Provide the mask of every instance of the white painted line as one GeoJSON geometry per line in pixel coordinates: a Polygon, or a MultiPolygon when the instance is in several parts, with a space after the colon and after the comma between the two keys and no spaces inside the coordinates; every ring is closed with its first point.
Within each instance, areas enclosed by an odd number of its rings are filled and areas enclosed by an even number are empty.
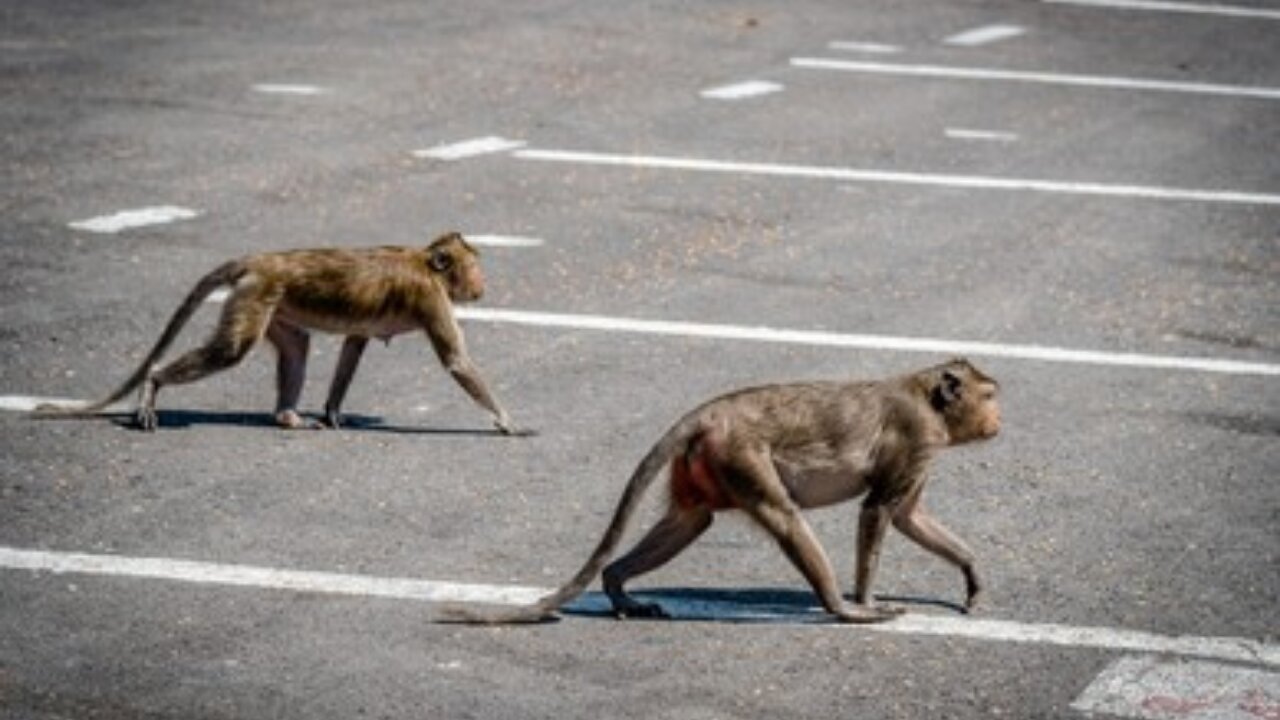
{"type": "Polygon", "coordinates": [[[1016,25],[994,24],[968,30],[948,37],[943,41],[947,44],[958,46],[973,47],[991,43],[1025,34],[1025,28],[1016,25]]]}
{"type": "Polygon", "coordinates": [[[540,247],[544,245],[544,241],[539,238],[502,235],[479,235],[465,234],[464,236],[467,242],[473,245],[480,246],[506,248],[527,248],[540,247]]]}
{"type": "Polygon", "coordinates": [[[81,404],[83,400],[78,400],[66,398],[55,398],[20,395],[2,395],[0,399],[0,411],[23,412],[33,412],[38,405],[47,404],[63,406],[81,404]]]}
{"type": "MultiPolygon", "coordinates": [[[[546,594],[550,589],[521,586],[469,584],[209,563],[185,560],[45,551],[0,547],[0,567],[12,570],[125,577],[194,583],[443,603],[527,604],[546,594]]],[[[1045,644],[1068,647],[1170,654],[1273,666],[1280,665],[1280,646],[1246,638],[1173,636],[1119,629],[1041,624],[911,613],[886,624],[824,627],[855,627],[875,632],[914,635],[937,635],[993,641],[1045,644]]],[[[816,607],[791,607],[766,616],[745,604],[726,601],[683,602],[679,599],[661,598],[662,606],[675,617],[686,619],[731,620],[764,618],[812,620],[821,618],[816,607]]],[[[595,593],[574,602],[570,608],[580,612],[600,612],[607,600],[595,593]]]]}
{"type": "Polygon", "coordinates": [[[721,161],[701,159],[556,150],[527,149],[516,151],[512,156],[519,159],[577,164],[760,175],[841,181],[933,186],[957,188],[1024,191],[1163,200],[1269,205],[1280,205],[1280,194],[1124,185],[978,176],[972,176],[749,162],[721,161]]]}
{"type": "Polygon", "coordinates": [[[842,51],[858,52],[876,54],[892,54],[901,52],[902,48],[896,45],[879,43],[847,41],[835,41],[829,43],[828,47],[833,50],[842,51]]]}
{"type": "Polygon", "coordinates": [[[0,547],[0,567],[10,569],[154,579],[201,584],[225,585],[256,588],[440,602],[478,602],[504,604],[522,604],[534,601],[545,593],[534,588],[425,581],[401,578],[389,578],[211,563],[163,558],[143,558],[112,555],[53,552],[0,547]]]}
{"type": "Polygon", "coordinates": [[[326,94],[330,92],[327,88],[313,85],[297,84],[285,84],[263,83],[253,85],[252,89],[257,92],[268,94],[279,94],[288,95],[311,96],[326,94]]]}
{"type": "Polygon", "coordinates": [[[429,149],[412,151],[413,156],[420,158],[451,161],[488,154],[504,152],[522,147],[527,143],[522,141],[510,140],[496,136],[487,136],[449,144],[440,145],[429,149]]]}
{"type": "Polygon", "coordinates": [[[879,63],[834,59],[801,57],[791,59],[792,66],[809,69],[952,79],[1009,81],[1113,89],[1155,91],[1280,100],[1280,88],[1198,83],[1102,76],[1018,71],[985,68],[879,63]]]}
{"type": "Polygon", "coordinates": [[[1018,135],[1014,133],[999,131],[990,131],[956,128],[946,128],[944,131],[946,137],[954,139],[965,140],[1002,142],[1013,142],[1018,140],[1018,135]]]}
{"type": "Polygon", "coordinates": [[[700,94],[703,98],[725,100],[738,100],[760,96],[778,92],[784,89],[783,85],[767,81],[753,80],[712,88],[701,91],[700,94]]]}
{"type": "Polygon", "coordinates": [[[1158,0],[1042,0],[1047,3],[1097,7],[1116,9],[1173,12],[1280,20],[1280,10],[1241,6],[1235,6],[1210,3],[1170,2],[1158,0]]]}
{"type": "Polygon", "coordinates": [[[1149,657],[1121,657],[1110,664],[1085,690],[1070,707],[1085,713],[1098,713],[1147,720],[1165,720],[1169,718],[1184,718],[1188,720],[1263,720],[1280,718],[1280,673],[1200,661],[1149,657]]]}
{"type": "Polygon", "coordinates": [[[158,206],[121,211],[112,215],[102,216],[69,223],[70,228],[99,233],[114,234],[128,229],[168,223],[197,217],[201,213],[191,209],[175,206],[158,206]]]}
{"type": "Polygon", "coordinates": [[[1198,357],[1185,357],[1091,351],[1032,345],[1004,344],[986,342],[795,330],[675,321],[648,320],[588,315],[566,314],[487,308],[464,307],[455,309],[458,318],[473,321],[600,331],[845,348],[952,355],[996,357],[1048,362],[1220,373],[1226,374],[1280,376],[1280,365],[1198,357]]]}

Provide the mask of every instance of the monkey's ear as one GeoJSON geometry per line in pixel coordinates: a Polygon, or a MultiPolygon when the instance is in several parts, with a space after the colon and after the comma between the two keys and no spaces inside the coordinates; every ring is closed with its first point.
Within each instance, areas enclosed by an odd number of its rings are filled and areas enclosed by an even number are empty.
{"type": "Polygon", "coordinates": [[[930,399],[931,404],[937,411],[942,411],[960,398],[961,393],[962,381],[960,377],[950,370],[944,370],[941,375],[939,383],[933,389],[930,399]]]}
{"type": "Polygon", "coordinates": [[[454,263],[454,258],[449,252],[439,249],[431,251],[428,260],[428,265],[434,271],[442,273],[450,271],[453,267],[454,263]]]}

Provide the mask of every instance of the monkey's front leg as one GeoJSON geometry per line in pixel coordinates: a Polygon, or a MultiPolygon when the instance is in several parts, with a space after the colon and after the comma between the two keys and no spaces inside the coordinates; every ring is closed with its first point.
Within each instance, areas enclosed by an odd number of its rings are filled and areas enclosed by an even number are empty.
{"type": "Polygon", "coordinates": [[[909,503],[894,516],[894,525],[902,532],[922,547],[960,569],[964,575],[966,584],[965,612],[971,612],[977,605],[983,593],[983,585],[975,567],[975,556],[963,542],[929,514],[917,501],[909,503]]]}
{"type": "Polygon", "coordinates": [[[344,341],[325,405],[325,415],[324,422],[331,428],[337,429],[340,425],[340,408],[368,341],[368,337],[358,336],[347,336],[344,341]]]}
{"type": "Polygon", "coordinates": [[[493,414],[495,427],[505,435],[528,435],[533,433],[528,431],[517,429],[512,423],[509,415],[498,403],[489,390],[478,370],[466,355],[460,355],[447,363],[448,370],[457,383],[479,404],[493,414]]]}

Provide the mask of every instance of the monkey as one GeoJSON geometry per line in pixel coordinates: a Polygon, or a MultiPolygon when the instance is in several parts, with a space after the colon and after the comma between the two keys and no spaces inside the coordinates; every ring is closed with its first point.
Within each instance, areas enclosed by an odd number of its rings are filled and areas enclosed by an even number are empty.
{"type": "Polygon", "coordinates": [[[278,350],[275,423],[285,428],[340,427],[340,408],[367,343],[372,337],[388,341],[395,335],[422,329],[442,364],[474,401],[490,412],[500,433],[521,435],[489,389],[469,356],[452,304],[476,301],[484,294],[485,282],[476,251],[458,232],[448,232],[422,248],[390,246],[359,249],[311,249],[264,253],[227,261],[200,279],[175,311],[149,354],[121,386],[101,401],[69,406],[43,404],[35,410],[38,415],[85,415],[101,411],[141,385],[134,424],[150,432],[156,429],[155,398],[160,387],[190,383],[237,365],[263,336],[278,350]],[[345,335],[321,421],[305,421],[296,409],[305,377],[310,329],[345,335]],[[223,285],[232,287],[215,329],[203,345],[158,368],[154,366],[207,297],[223,285]]]}
{"type": "Polygon", "coordinates": [[[996,381],[965,359],[959,358],[906,375],[874,381],[792,383],[748,388],[712,399],[684,415],[654,444],[635,469],[595,550],[571,580],[533,604],[493,614],[458,606],[446,607],[435,621],[481,624],[530,623],[553,619],[557,610],[583,592],[598,572],[616,617],[667,618],[659,604],[640,602],[625,592],[624,584],[671,561],[709,528],[716,512],[740,511],[764,529],[808,582],[828,614],[845,623],[884,622],[904,612],[900,608],[876,604],[870,591],[888,525],[960,570],[965,580],[965,613],[974,610],[984,589],[971,550],[923,508],[922,499],[928,462],[943,448],[996,437],[1001,424],[996,381]],[[831,505],[863,496],[858,523],[853,604],[842,596],[828,557],[800,511],[831,505]],[[627,554],[605,567],[643,496],[663,467],[669,467],[670,490],[666,513],[627,554]]]}

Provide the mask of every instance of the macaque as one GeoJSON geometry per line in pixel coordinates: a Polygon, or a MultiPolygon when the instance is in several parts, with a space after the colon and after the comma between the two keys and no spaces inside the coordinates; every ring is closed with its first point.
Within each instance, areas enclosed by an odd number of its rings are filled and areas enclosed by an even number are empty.
{"type": "Polygon", "coordinates": [[[278,350],[276,424],[286,428],[339,426],[341,404],[369,339],[390,340],[393,336],[416,330],[424,331],[444,367],[471,397],[493,415],[496,427],[506,435],[516,432],[506,411],[499,405],[467,353],[462,332],[455,319],[452,304],[479,300],[485,284],[476,250],[457,232],[441,236],[425,248],[385,247],[361,249],[311,249],[258,254],[227,262],[200,279],[173,315],[156,344],[131,377],[105,399],[84,405],[38,407],[38,415],[83,415],[101,411],[141,385],[135,423],[143,430],[156,429],[155,400],[160,387],[190,383],[238,364],[263,336],[278,350]],[[323,422],[304,420],[296,409],[305,377],[310,330],[346,335],[325,405],[323,422]],[[223,285],[232,288],[215,330],[203,345],[156,369],[155,365],[208,295],[223,285]]]}
{"type": "Polygon", "coordinates": [[[745,389],[711,400],[684,416],[655,443],[631,476],[603,538],[577,574],[557,590],[529,606],[490,613],[459,607],[447,608],[440,618],[444,622],[513,623],[544,621],[584,591],[611,556],[648,487],[664,466],[669,467],[670,496],[665,514],[631,551],[602,570],[603,587],[617,617],[666,617],[660,605],[638,601],[623,590],[627,581],[669,562],[709,528],[717,511],[741,511],[763,528],[805,578],[828,613],[843,622],[872,623],[891,619],[903,610],[874,603],[871,589],[884,536],[890,524],[927,550],[958,568],[964,574],[966,612],[976,606],[983,589],[971,550],[925,510],[922,500],[928,462],[942,448],[995,437],[1001,427],[996,381],[962,358],[910,374],[880,381],[798,383],[745,389]],[[830,505],[862,496],[858,527],[853,603],[844,600],[829,559],[800,511],[830,505]]]}

